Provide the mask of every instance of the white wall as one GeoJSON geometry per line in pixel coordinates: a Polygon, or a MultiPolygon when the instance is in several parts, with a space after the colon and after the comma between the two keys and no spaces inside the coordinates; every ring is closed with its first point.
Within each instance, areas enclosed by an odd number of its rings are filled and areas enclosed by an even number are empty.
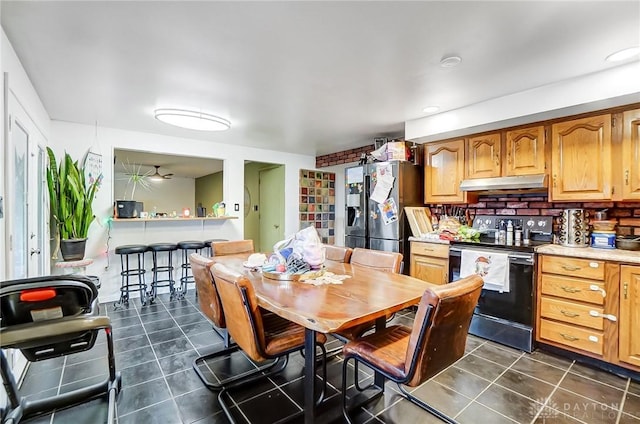
{"type": "Polygon", "coordinates": [[[245,160],[283,164],[285,168],[285,234],[289,235],[298,230],[298,186],[300,169],[311,169],[315,167],[315,156],[299,155],[218,143],[101,127],[96,130],[94,126],[52,121],[50,141],[56,152],[68,151],[73,157],[81,157],[90,146],[93,152],[101,154],[103,159],[103,184],[94,201],[94,210],[98,220],[90,229],[86,255],[95,259],[94,264],[88,268],[88,273],[98,275],[102,279],[101,301],[117,299],[119,280],[119,264],[112,251],[116,246],[136,242],[160,241],[162,233],[169,237],[179,237],[183,240],[192,237],[238,239],[243,237],[243,222],[244,164],[245,160]],[[174,155],[200,157],[224,160],[224,170],[223,193],[228,213],[240,217],[234,220],[209,222],[205,225],[182,228],[158,227],[159,223],[153,225],[138,223],[109,223],[113,205],[113,149],[124,148],[174,155]],[[240,212],[233,212],[234,203],[240,204],[240,212]]]}
{"type": "Polygon", "coordinates": [[[509,95],[427,117],[405,122],[405,139],[425,142],[523,124],[633,103],[640,102],[640,62],[636,62],[615,67],[607,70],[509,95]]]}
{"type": "Polygon", "coordinates": [[[143,203],[144,211],[152,212],[155,206],[157,212],[170,214],[174,211],[181,216],[183,208],[189,208],[194,216],[196,212],[195,205],[195,178],[174,177],[160,181],[148,180],[148,185],[146,188],[139,185],[136,188],[134,198],[131,198],[132,184],[128,183],[128,176],[124,174],[119,173],[115,175],[114,188],[114,198],[117,200],[134,200],[143,203]]]}

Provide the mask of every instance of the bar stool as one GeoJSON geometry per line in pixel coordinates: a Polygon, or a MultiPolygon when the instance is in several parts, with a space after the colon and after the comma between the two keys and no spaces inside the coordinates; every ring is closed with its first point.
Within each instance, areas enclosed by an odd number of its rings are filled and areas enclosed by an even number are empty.
{"type": "Polygon", "coordinates": [[[205,245],[205,246],[208,250],[209,257],[212,257],[213,255],[212,243],[214,242],[229,241],[226,239],[221,239],[216,238],[212,239],[208,239],[204,241],[205,245]]]}
{"type": "Polygon", "coordinates": [[[124,304],[128,304],[130,287],[140,291],[140,297],[142,306],[146,306],[147,297],[146,293],[147,287],[144,276],[145,272],[144,263],[144,254],[148,249],[146,245],[125,245],[116,247],[115,254],[120,255],[121,271],[121,286],[120,290],[121,294],[118,302],[114,303],[114,310],[120,307],[124,304]],[[137,268],[129,268],[129,256],[135,256],[137,259],[137,268]],[[137,277],[139,281],[131,282],[129,277],[137,277]]]}
{"type": "Polygon", "coordinates": [[[152,251],[153,266],[152,270],[153,276],[149,298],[150,303],[154,302],[157,295],[157,291],[158,287],[169,287],[170,293],[170,300],[174,300],[175,292],[173,273],[174,268],[172,262],[173,252],[179,249],[176,243],[153,243],[148,246],[148,250],[152,251]],[[158,254],[162,254],[162,252],[167,252],[168,256],[166,265],[158,265],[158,254]],[[167,278],[163,279],[159,279],[159,273],[167,273],[167,278]],[[168,283],[166,284],[158,284],[160,283],[168,283]]]}
{"type": "MultiPolygon", "coordinates": [[[[199,254],[201,249],[205,248],[205,243],[201,241],[182,241],[177,243],[177,248],[181,250],[182,254],[180,286],[177,296],[178,298],[182,299],[187,295],[188,283],[195,283],[191,270],[189,255],[194,252],[199,254]]],[[[197,291],[196,296],[197,298],[197,291]]]]}

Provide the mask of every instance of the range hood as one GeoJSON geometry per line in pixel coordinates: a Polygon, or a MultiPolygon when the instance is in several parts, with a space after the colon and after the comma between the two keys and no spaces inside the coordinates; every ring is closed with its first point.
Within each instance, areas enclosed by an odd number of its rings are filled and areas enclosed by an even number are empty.
{"type": "Polygon", "coordinates": [[[460,189],[463,191],[484,191],[507,190],[536,189],[547,189],[547,174],[535,174],[535,175],[500,177],[489,178],[471,179],[463,180],[460,185],[460,189]]]}

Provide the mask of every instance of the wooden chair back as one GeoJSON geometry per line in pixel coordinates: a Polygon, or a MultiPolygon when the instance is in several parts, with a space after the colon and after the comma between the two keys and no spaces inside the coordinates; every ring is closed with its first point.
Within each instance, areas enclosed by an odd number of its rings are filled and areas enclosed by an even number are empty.
{"type": "Polygon", "coordinates": [[[325,251],[325,259],[336,262],[345,263],[349,263],[352,255],[353,249],[349,247],[338,246],[332,245],[324,245],[325,251]]]}
{"type": "Polygon", "coordinates": [[[215,263],[212,267],[212,272],[225,313],[226,317],[227,330],[233,339],[250,358],[256,361],[263,361],[267,359],[263,355],[265,344],[265,339],[262,315],[259,310],[258,302],[252,283],[244,276],[219,263],[215,263]]]}
{"type": "Polygon", "coordinates": [[[350,262],[351,264],[387,272],[400,273],[401,271],[403,255],[396,252],[390,252],[361,248],[355,248],[352,253],[350,262]]]}
{"type": "Polygon", "coordinates": [[[255,253],[254,243],[253,240],[236,240],[232,241],[217,241],[211,243],[213,257],[217,256],[221,256],[245,253],[255,253]]]}
{"type": "Polygon", "coordinates": [[[421,299],[415,318],[405,359],[405,371],[409,379],[407,385],[413,387],[419,385],[460,359],[464,354],[467,336],[473,312],[478,302],[483,284],[482,278],[477,275],[472,275],[452,283],[434,287],[426,290],[421,299]]]}
{"type": "Polygon", "coordinates": [[[210,319],[216,327],[222,329],[226,328],[225,316],[222,306],[213,278],[211,271],[214,261],[197,253],[192,253],[189,257],[192,272],[195,282],[199,305],[202,313],[210,319]]]}

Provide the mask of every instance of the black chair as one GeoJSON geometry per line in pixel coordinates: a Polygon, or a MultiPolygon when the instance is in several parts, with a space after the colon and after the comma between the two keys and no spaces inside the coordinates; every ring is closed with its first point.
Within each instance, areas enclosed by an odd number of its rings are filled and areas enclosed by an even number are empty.
{"type": "MultiPolygon", "coordinates": [[[[201,249],[205,249],[205,243],[201,241],[182,241],[177,243],[178,249],[181,249],[181,262],[180,269],[181,267],[180,287],[178,291],[177,297],[182,299],[186,296],[189,283],[195,283],[190,264],[189,257],[191,253],[196,253],[200,254],[201,249]]],[[[197,296],[197,290],[196,292],[196,298],[197,296]]]]}
{"type": "Polygon", "coordinates": [[[416,405],[450,424],[457,424],[453,419],[409,393],[402,385],[416,387],[454,363],[464,355],[467,335],[473,312],[477,304],[484,281],[476,274],[451,283],[427,289],[421,299],[412,328],[401,325],[392,326],[347,343],[343,348],[342,407],[345,421],[351,424],[347,404],[347,374],[349,361],[353,359],[356,372],[354,373],[355,389],[359,391],[357,365],[361,363],[376,371],[397,384],[402,395],[416,405]]]}
{"type": "Polygon", "coordinates": [[[116,247],[115,254],[120,256],[121,270],[121,278],[120,299],[114,305],[115,310],[124,304],[128,304],[131,288],[139,290],[142,306],[145,306],[147,301],[147,287],[144,274],[146,273],[144,265],[144,254],[148,248],[146,245],[125,245],[116,247]],[[137,267],[133,269],[130,265],[130,256],[133,256],[137,261],[137,267]],[[137,282],[132,282],[130,277],[137,277],[137,282]]]}
{"type": "Polygon", "coordinates": [[[152,271],[153,275],[151,285],[151,290],[149,293],[149,300],[152,304],[157,296],[157,291],[158,287],[169,287],[170,293],[170,301],[175,297],[175,281],[173,277],[173,273],[174,269],[173,264],[173,252],[178,250],[177,244],[173,243],[155,243],[149,245],[148,249],[152,254],[153,266],[152,271]],[[158,256],[164,252],[167,252],[167,260],[166,265],[159,265],[158,256]],[[163,279],[158,278],[160,273],[167,273],[167,278],[163,279]],[[165,284],[158,284],[160,283],[167,283],[165,284]]]}
{"type": "Polygon", "coordinates": [[[30,362],[40,361],[93,349],[99,330],[104,330],[107,338],[108,376],[105,381],[84,387],[62,394],[36,400],[19,398],[17,386],[3,350],[0,350],[0,371],[8,397],[8,402],[3,423],[15,424],[24,419],[85,402],[103,396],[109,397],[108,423],[115,423],[115,402],[121,387],[121,376],[116,370],[110,318],[99,315],[99,308],[97,299],[98,291],[90,279],[79,275],[64,275],[33,278],[0,282],[0,347],[19,349],[30,362]]]}

